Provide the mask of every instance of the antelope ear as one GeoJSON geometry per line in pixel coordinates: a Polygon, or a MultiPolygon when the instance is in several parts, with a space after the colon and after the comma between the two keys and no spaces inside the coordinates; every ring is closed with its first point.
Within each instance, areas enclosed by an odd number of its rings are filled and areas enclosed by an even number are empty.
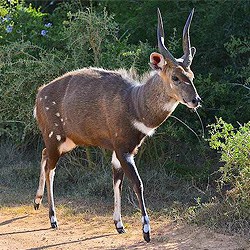
{"type": "Polygon", "coordinates": [[[156,70],[158,69],[162,69],[165,63],[164,57],[161,54],[154,52],[152,54],[151,52],[150,59],[150,66],[153,67],[151,68],[156,70]]]}

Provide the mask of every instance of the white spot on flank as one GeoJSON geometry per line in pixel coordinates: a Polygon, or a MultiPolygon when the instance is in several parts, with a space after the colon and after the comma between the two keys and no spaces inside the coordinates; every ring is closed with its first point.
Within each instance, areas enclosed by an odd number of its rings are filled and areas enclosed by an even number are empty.
{"type": "Polygon", "coordinates": [[[179,102],[174,99],[171,99],[169,102],[165,103],[163,107],[163,111],[166,111],[172,113],[175,109],[179,103],[179,102]]]}
{"type": "Polygon", "coordinates": [[[41,102],[43,98],[40,97],[39,99],[41,102]]]}
{"type": "Polygon", "coordinates": [[[59,146],[59,150],[60,154],[65,153],[70,151],[76,147],[76,145],[71,139],[67,138],[66,138],[65,142],[64,142],[59,146]]]}
{"type": "Polygon", "coordinates": [[[133,120],[133,126],[138,130],[144,134],[150,136],[152,136],[154,133],[156,128],[147,127],[144,123],[140,122],[135,120],[134,122],[133,120]]]}
{"type": "Polygon", "coordinates": [[[49,107],[45,107],[46,110],[49,110],[49,107]]]}
{"type": "Polygon", "coordinates": [[[49,135],[49,138],[51,138],[54,132],[52,130],[49,135]]]}
{"type": "Polygon", "coordinates": [[[33,115],[35,119],[37,116],[37,107],[35,106],[33,111],[33,115]]]}
{"type": "Polygon", "coordinates": [[[47,99],[47,96],[43,97],[46,99],[47,99]]]}
{"type": "Polygon", "coordinates": [[[57,127],[58,127],[58,124],[56,123],[53,124],[57,127]]]}
{"type": "Polygon", "coordinates": [[[61,141],[61,135],[56,135],[56,139],[59,141],[61,141]]]}
{"type": "Polygon", "coordinates": [[[61,122],[63,122],[63,118],[61,118],[61,122]]]}
{"type": "Polygon", "coordinates": [[[60,113],[58,111],[55,115],[58,117],[60,117],[60,113]]]}
{"type": "Polygon", "coordinates": [[[54,101],[51,103],[54,105],[57,103],[54,101]]]}

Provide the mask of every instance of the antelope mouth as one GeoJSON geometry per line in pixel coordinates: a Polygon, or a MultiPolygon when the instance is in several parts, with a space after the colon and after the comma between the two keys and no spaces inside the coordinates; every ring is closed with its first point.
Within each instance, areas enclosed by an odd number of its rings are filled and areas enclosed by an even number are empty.
{"type": "Polygon", "coordinates": [[[182,102],[183,100],[183,104],[187,105],[188,103],[183,97],[182,102]]]}
{"type": "Polygon", "coordinates": [[[194,101],[194,100],[189,102],[187,101],[183,98],[182,99],[182,103],[187,106],[187,107],[191,109],[195,109],[201,106],[200,103],[200,101],[194,101]]]}
{"type": "Polygon", "coordinates": [[[189,108],[193,108],[193,106],[192,102],[190,102],[186,101],[183,97],[182,102],[184,105],[185,105],[189,108]]]}

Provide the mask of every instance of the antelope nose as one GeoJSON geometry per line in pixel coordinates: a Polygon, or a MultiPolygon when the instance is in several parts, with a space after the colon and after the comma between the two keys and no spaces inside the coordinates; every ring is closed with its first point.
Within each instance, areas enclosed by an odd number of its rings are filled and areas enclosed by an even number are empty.
{"type": "Polygon", "coordinates": [[[196,96],[192,101],[192,102],[194,105],[198,105],[201,101],[201,98],[198,96],[196,96]]]}

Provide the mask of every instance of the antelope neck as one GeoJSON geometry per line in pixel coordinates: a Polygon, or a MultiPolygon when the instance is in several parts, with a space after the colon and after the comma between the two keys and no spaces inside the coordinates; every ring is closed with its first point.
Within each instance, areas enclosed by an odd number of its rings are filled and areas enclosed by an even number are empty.
{"type": "Polygon", "coordinates": [[[133,107],[136,113],[136,117],[137,121],[141,122],[145,125],[150,128],[155,128],[165,121],[168,116],[170,116],[178,104],[178,101],[170,96],[171,91],[171,87],[164,83],[161,78],[158,74],[155,74],[149,78],[146,83],[138,86],[134,87],[131,94],[132,96],[132,101],[133,107]]]}

